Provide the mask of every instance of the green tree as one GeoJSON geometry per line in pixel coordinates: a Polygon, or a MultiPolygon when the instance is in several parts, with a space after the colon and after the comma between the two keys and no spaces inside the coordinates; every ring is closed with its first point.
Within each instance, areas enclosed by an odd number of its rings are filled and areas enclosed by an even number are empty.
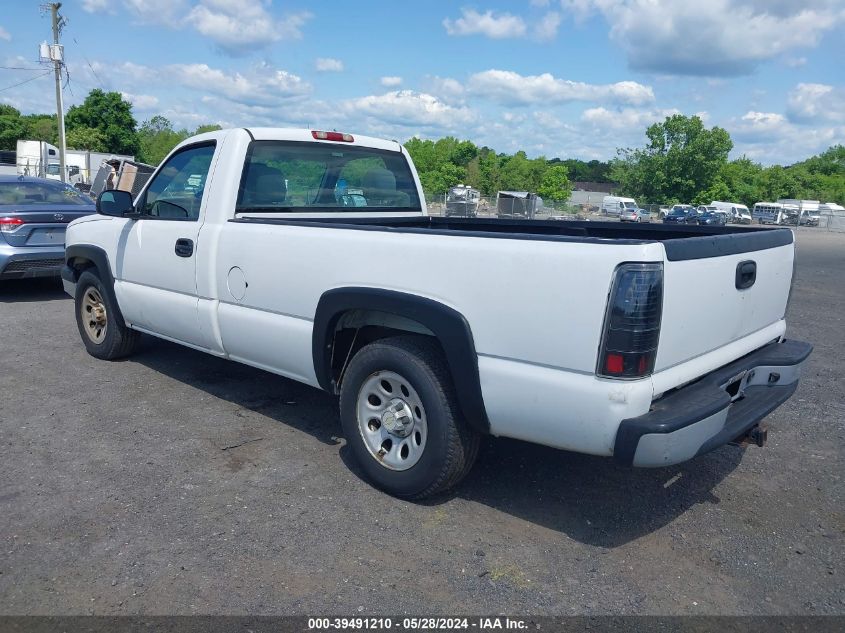
{"type": "Polygon", "coordinates": [[[692,200],[702,191],[711,187],[720,171],[727,162],[727,158],[733,144],[727,131],[719,127],[705,128],[701,119],[697,116],[674,115],[652,125],[645,131],[648,142],[644,149],[619,149],[619,158],[612,164],[611,175],[621,183],[623,191],[648,201],[661,203],[692,200]]]}
{"type": "Polygon", "coordinates": [[[139,146],[138,156],[140,161],[153,165],[158,165],[174,147],[188,136],[187,131],[175,131],[170,121],[163,116],[157,115],[142,124],[138,132],[139,146]]]}
{"type": "Polygon", "coordinates": [[[500,186],[502,190],[511,191],[528,191],[532,190],[531,186],[532,176],[532,165],[524,151],[518,151],[512,156],[506,159],[501,166],[500,177],[500,186]]]}
{"type": "Polygon", "coordinates": [[[28,127],[25,119],[22,118],[18,110],[10,106],[4,104],[0,104],[0,150],[16,150],[17,144],[17,140],[25,138],[28,127]]]}
{"type": "Polygon", "coordinates": [[[546,200],[551,201],[563,201],[569,199],[572,189],[570,181],[567,172],[567,168],[561,165],[556,165],[547,169],[543,176],[541,185],[537,188],[537,193],[546,200]]]}
{"type": "Polygon", "coordinates": [[[68,132],[78,127],[96,128],[101,134],[109,151],[120,154],[136,154],[139,149],[139,141],[136,129],[137,124],[132,114],[132,105],[123,99],[119,92],[105,92],[95,88],[89,94],[81,105],[70,107],[65,120],[68,132]]]}
{"type": "Polygon", "coordinates": [[[26,138],[32,140],[38,140],[45,141],[54,145],[58,145],[58,130],[57,115],[53,114],[31,114],[23,117],[25,120],[28,128],[26,138]]]}
{"type": "Polygon", "coordinates": [[[441,196],[451,187],[463,182],[466,176],[466,171],[463,167],[447,162],[444,163],[436,170],[426,172],[420,175],[420,179],[424,191],[427,196],[441,196]]]}
{"type": "Polygon", "coordinates": [[[223,129],[220,125],[216,124],[207,124],[198,126],[196,130],[194,131],[193,135],[196,135],[208,132],[217,131],[223,129]]]}
{"type": "Polygon", "coordinates": [[[105,152],[109,151],[103,134],[97,128],[83,127],[79,126],[67,132],[66,139],[66,144],[69,149],[84,150],[99,152],[105,152]]]}

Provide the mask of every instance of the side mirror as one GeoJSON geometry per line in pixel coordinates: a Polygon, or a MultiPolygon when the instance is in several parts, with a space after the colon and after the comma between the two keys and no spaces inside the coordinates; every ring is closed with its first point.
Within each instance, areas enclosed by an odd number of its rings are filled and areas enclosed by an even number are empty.
{"type": "Polygon", "coordinates": [[[119,190],[106,190],[99,194],[96,201],[96,210],[98,214],[115,217],[124,217],[128,214],[134,213],[134,209],[131,192],[119,190]]]}

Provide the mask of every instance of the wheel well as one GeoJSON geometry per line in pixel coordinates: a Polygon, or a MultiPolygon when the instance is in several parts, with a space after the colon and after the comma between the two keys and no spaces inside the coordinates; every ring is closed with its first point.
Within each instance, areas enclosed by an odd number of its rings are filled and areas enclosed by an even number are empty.
{"type": "Polygon", "coordinates": [[[82,257],[70,257],[68,261],[68,266],[70,267],[79,274],[88,269],[97,267],[95,263],[89,259],[82,257]]]}
{"type": "Polygon", "coordinates": [[[432,337],[443,350],[465,419],[481,433],[489,433],[489,421],[485,412],[480,380],[478,359],[470,326],[465,317],[453,308],[433,299],[392,290],[364,287],[345,287],[328,290],[320,297],[313,322],[312,351],[316,378],[322,388],[331,393],[338,393],[338,382],[351,355],[364,344],[383,337],[409,333],[432,337]]]}
{"type": "Polygon", "coordinates": [[[345,368],[352,357],[364,346],[377,340],[403,334],[417,334],[431,337],[440,345],[439,341],[433,332],[421,323],[409,318],[377,310],[353,309],[343,313],[338,320],[332,336],[331,363],[331,379],[339,391],[345,368]]]}

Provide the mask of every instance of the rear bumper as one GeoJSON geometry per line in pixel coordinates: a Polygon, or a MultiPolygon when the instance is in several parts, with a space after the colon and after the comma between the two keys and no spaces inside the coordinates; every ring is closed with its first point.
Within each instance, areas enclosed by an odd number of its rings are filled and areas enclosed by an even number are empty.
{"type": "Polygon", "coordinates": [[[649,412],[638,417],[623,420],[617,433],[614,448],[614,460],[628,466],[655,467],[672,465],[710,451],[745,435],[767,415],[792,396],[798,385],[801,365],[813,349],[809,343],[787,340],[781,343],[771,343],[654,402],[649,412]]]}
{"type": "Polygon", "coordinates": [[[64,246],[54,247],[14,247],[0,242],[0,280],[40,277],[57,276],[64,262],[64,246]]]}

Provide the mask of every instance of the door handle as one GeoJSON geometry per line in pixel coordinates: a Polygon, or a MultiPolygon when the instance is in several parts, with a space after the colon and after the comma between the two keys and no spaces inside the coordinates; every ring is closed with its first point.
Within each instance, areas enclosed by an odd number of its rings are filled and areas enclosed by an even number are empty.
{"type": "Polygon", "coordinates": [[[180,238],[176,240],[175,249],[175,255],[182,257],[189,257],[193,254],[194,244],[191,239],[184,238],[180,238]]]}
{"type": "Polygon", "coordinates": [[[735,287],[740,290],[749,288],[755,283],[757,270],[755,261],[749,260],[738,263],[737,268],[736,267],[735,287]]]}

